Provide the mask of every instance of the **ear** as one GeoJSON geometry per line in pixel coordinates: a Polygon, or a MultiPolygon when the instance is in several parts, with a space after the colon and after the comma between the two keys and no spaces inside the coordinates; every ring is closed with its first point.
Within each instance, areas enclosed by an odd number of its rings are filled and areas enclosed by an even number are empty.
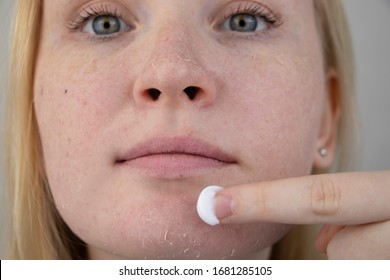
{"type": "Polygon", "coordinates": [[[338,126],[340,117],[340,89],[338,77],[336,71],[332,70],[329,70],[326,77],[326,85],[322,118],[318,136],[316,143],[316,149],[314,152],[314,162],[313,167],[317,169],[326,169],[332,166],[335,156],[335,151],[337,139],[338,126]],[[326,149],[326,155],[321,155],[321,149],[326,149]]]}

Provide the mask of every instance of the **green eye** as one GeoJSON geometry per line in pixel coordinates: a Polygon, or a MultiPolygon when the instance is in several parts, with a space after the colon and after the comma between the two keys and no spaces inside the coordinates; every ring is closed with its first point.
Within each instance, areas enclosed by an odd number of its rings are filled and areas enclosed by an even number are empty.
{"type": "Polygon", "coordinates": [[[86,23],[82,31],[95,36],[105,36],[114,35],[118,33],[128,31],[131,27],[118,17],[113,15],[100,15],[86,21],[86,23]]]}
{"type": "Polygon", "coordinates": [[[257,26],[257,19],[255,16],[248,14],[238,14],[231,17],[229,22],[229,26],[232,31],[245,32],[252,32],[256,30],[257,26]]]}
{"type": "Polygon", "coordinates": [[[226,30],[230,30],[236,32],[250,32],[261,31],[267,29],[267,23],[265,19],[264,19],[260,16],[253,15],[249,13],[237,13],[239,14],[234,14],[229,17],[224,23],[224,27],[226,30]]]}
{"type": "Polygon", "coordinates": [[[119,19],[117,17],[105,15],[103,15],[95,18],[92,22],[92,28],[95,34],[100,35],[107,35],[119,32],[121,28],[121,23],[119,19]]]}

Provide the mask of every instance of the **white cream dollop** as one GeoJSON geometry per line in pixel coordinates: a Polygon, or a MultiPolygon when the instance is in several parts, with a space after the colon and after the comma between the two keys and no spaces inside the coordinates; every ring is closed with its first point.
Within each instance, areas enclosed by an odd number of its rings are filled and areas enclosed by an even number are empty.
{"type": "Polygon", "coordinates": [[[219,224],[219,221],[215,213],[215,196],[217,192],[222,191],[223,187],[213,185],[207,187],[203,189],[199,196],[197,203],[197,211],[200,218],[206,223],[213,226],[219,224]]]}

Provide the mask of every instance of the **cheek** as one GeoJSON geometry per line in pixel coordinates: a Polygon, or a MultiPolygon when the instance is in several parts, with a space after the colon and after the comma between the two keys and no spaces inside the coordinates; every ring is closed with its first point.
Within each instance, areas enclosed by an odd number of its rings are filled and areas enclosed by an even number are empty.
{"type": "Polygon", "coordinates": [[[120,105],[126,97],[126,92],[117,88],[118,81],[115,81],[114,62],[109,65],[102,63],[97,63],[95,58],[88,59],[88,55],[84,57],[62,60],[55,57],[46,57],[38,62],[34,102],[44,149],[50,154],[59,154],[58,159],[63,156],[72,157],[84,155],[93,156],[89,152],[102,135],[107,135],[106,129],[118,111],[120,105]],[[60,61],[54,64],[49,61],[60,61]]]}
{"type": "Polygon", "coordinates": [[[280,57],[257,60],[253,63],[248,63],[249,67],[236,67],[237,71],[233,71],[226,81],[231,80],[238,81],[232,85],[232,101],[228,106],[239,108],[230,111],[235,125],[231,127],[231,134],[237,138],[236,144],[247,143],[251,148],[244,151],[245,157],[250,158],[260,177],[264,179],[274,179],[283,177],[307,175],[311,172],[314,148],[318,133],[322,111],[322,106],[324,95],[324,78],[321,64],[314,61],[278,56],[280,57]],[[233,131],[238,126],[243,133],[238,134],[233,131]]]}
{"type": "MultiPolygon", "coordinates": [[[[86,216],[93,214],[88,211],[94,211],[92,205],[104,201],[102,195],[96,192],[96,187],[99,182],[109,184],[105,173],[111,163],[107,158],[107,150],[97,151],[96,147],[102,147],[104,142],[109,140],[105,128],[110,120],[109,109],[113,104],[114,99],[107,97],[107,88],[113,88],[101,78],[108,75],[109,71],[98,71],[96,63],[92,60],[86,59],[61,60],[56,57],[45,57],[37,63],[34,104],[44,154],[45,168],[57,207],[66,220],[74,220],[80,218],[79,212],[82,207],[86,216]],[[50,61],[59,61],[59,64],[50,63],[50,61]],[[97,195],[90,196],[93,192],[97,195]],[[89,195],[92,199],[87,199],[89,195]]],[[[88,221],[93,222],[93,218],[88,221]]]]}

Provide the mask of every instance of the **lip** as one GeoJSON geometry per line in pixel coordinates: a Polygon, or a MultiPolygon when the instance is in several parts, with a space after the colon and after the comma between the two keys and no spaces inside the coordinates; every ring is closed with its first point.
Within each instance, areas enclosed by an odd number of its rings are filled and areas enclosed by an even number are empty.
{"type": "Polygon", "coordinates": [[[192,138],[183,136],[169,138],[153,138],[141,143],[137,144],[128,150],[120,154],[116,160],[116,164],[122,165],[127,167],[141,169],[153,175],[170,178],[188,176],[192,175],[206,169],[219,168],[238,163],[234,157],[215,145],[210,144],[202,140],[192,138]]]}

